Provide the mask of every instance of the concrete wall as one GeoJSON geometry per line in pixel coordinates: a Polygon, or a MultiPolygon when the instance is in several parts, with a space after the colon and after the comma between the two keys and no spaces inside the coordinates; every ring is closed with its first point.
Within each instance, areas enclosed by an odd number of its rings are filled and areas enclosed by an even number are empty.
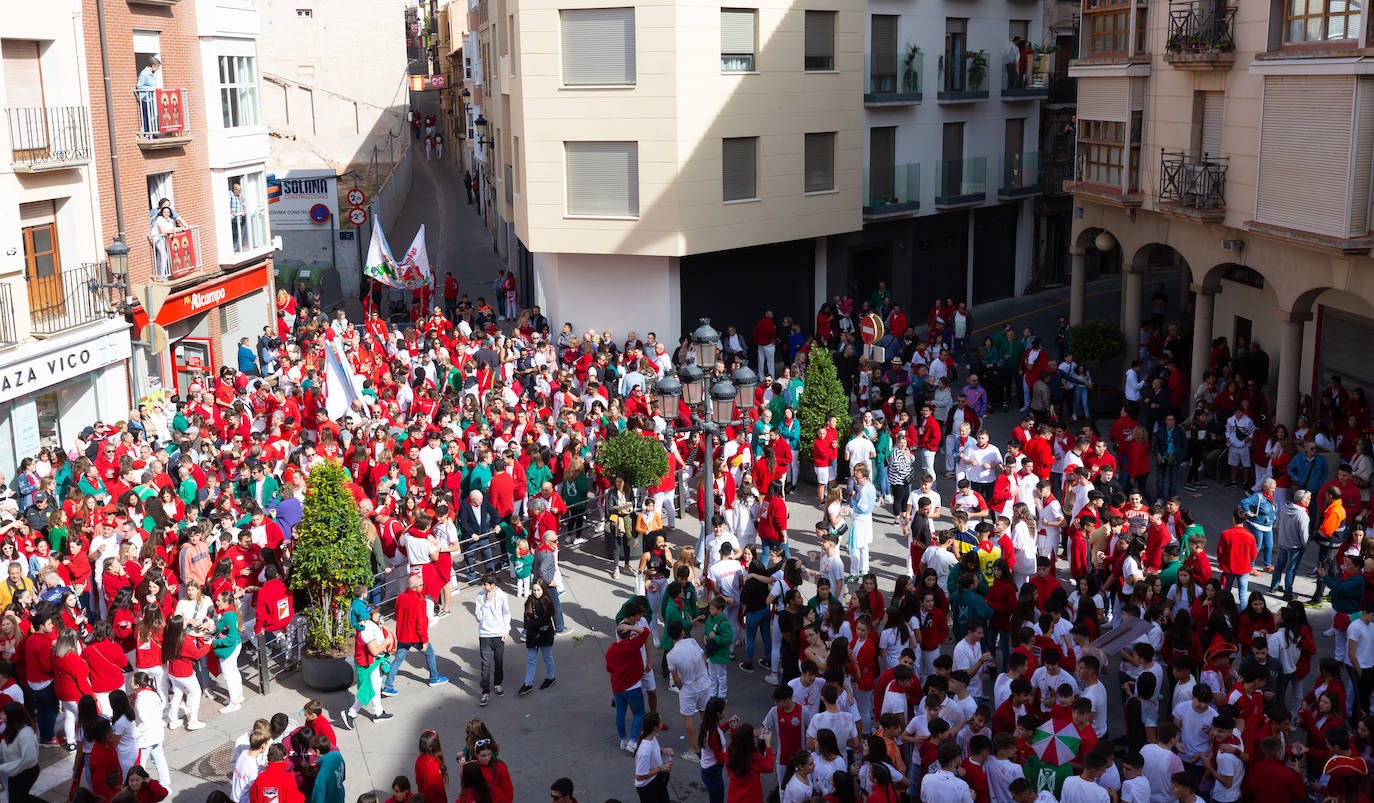
{"type": "Polygon", "coordinates": [[[555,330],[566,320],[579,332],[589,327],[600,329],[611,319],[613,335],[621,337],[628,331],[634,331],[642,337],[646,331],[656,331],[662,339],[675,338],[682,329],[678,298],[680,276],[678,260],[670,257],[534,253],[534,303],[539,304],[555,330]]]}

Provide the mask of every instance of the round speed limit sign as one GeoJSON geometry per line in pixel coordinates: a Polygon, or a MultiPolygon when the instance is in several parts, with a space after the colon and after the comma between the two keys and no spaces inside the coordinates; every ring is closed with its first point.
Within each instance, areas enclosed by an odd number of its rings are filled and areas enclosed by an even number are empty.
{"type": "Polygon", "coordinates": [[[354,207],[349,210],[348,215],[348,220],[355,226],[362,226],[367,220],[367,214],[366,210],[358,207],[354,207]]]}
{"type": "Polygon", "coordinates": [[[360,188],[354,187],[347,192],[346,199],[351,206],[360,207],[366,202],[366,195],[360,188]]]}

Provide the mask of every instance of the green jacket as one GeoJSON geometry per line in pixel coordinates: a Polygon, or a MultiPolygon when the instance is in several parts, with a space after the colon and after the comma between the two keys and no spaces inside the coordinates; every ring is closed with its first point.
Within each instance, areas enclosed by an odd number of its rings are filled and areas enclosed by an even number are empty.
{"type": "MultiPolygon", "coordinates": [[[[690,633],[693,625],[695,606],[688,607],[680,607],[669,598],[665,597],[661,611],[662,617],[662,636],[660,642],[660,648],[664,650],[670,650],[676,642],[668,635],[668,628],[671,622],[676,621],[681,622],[685,633],[690,633]]],[[[684,591],[681,602],[686,606],[690,604],[684,591]]]]}
{"type": "Polygon", "coordinates": [[[193,478],[188,477],[179,484],[178,489],[178,496],[182,502],[188,505],[193,505],[197,504],[198,492],[198,486],[193,478]]]}
{"type": "Polygon", "coordinates": [[[553,477],[553,473],[547,465],[539,466],[532,465],[526,469],[527,482],[526,486],[528,495],[532,497],[538,494],[544,482],[551,482],[553,477]]]}
{"type": "Polygon", "coordinates": [[[524,555],[514,555],[512,562],[516,579],[526,579],[531,577],[533,572],[532,565],[533,565],[534,553],[532,551],[524,555]]]}
{"type": "Polygon", "coordinates": [[[589,490],[588,475],[584,472],[575,479],[570,481],[565,481],[559,485],[558,491],[567,506],[569,512],[575,514],[583,512],[587,506],[587,497],[589,490]]]}
{"type": "Polygon", "coordinates": [[[955,640],[962,639],[966,632],[969,625],[975,622],[987,623],[995,613],[981,595],[968,590],[961,590],[953,600],[951,605],[954,616],[953,633],[955,640]]]}
{"type": "Polygon", "coordinates": [[[706,645],[709,664],[725,665],[730,662],[730,647],[734,638],[734,632],[726,614],[709,615],[705,621],[703,639],[706,645]],[[710,643],[716,644],[714,654],[710,650],[710,643]]]}
{"type": "Polygon", "coordinates": [[[984,365],[995,365],[999,362],[1005,362],[1009,357],[1009,349],[1010,345],[1004,336],[999,334],[992,337],[992,344],[983,357],[983,361],[984,365]]]}
{"type": "Polygon", "coordinates": [[[218,658],[227,659],[241,643],[239,620],[238,612],[231,610],[227,610],[219,615],[216,621],[217,632],[212,644],[213,651],[218,658]]]}

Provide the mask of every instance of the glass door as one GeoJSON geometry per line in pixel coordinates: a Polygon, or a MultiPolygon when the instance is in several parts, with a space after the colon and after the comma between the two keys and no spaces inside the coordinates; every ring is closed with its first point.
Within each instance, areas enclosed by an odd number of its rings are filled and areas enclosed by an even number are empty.
{"type": "Polygon", "coordinates": [[[184,397],[192,384],[199,380],[203,388],[213,389],[213,383],[208,380],[214,376],[213,352],[210,339],[200,338],[185,338],[173,347],[173,372],[176,392],[184,397]]]}

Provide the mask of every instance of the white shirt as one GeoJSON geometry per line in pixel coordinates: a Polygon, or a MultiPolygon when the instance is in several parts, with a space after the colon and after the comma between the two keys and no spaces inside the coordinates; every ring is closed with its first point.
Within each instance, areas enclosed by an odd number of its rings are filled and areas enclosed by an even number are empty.
{"type": "Polygon", "coordinates": [[[971,789],[967,782],[947,770],[941,769],[933,773],[926,775],[921,782],[921,803],[955,803],[963,801],[971,801],[973,798],[971,789]]]}
{"type": "Polygon", "coordinates": [[[833,712],[821,711],[813,716],[806,730],[807,739],[814,739],[818,731],[822,729],[830,729],[834,734],[838,744],[842,745],[857,737],[858,733],[852,715],[842,711],[833,712]]]}
{"type": "Polygon", "coordinates": [[[715,587],[717,593],[733,600],[733,604],[738,604],[740,599],[739,579],[743,568],[739,561],[732,558],[716,560],[708,570],[708,575],[715,587]]]}
{"type": "Polygon", "coordinates": [[[1111,803],[1111,797],[1106,789],[1093,782],[1088,781],[1079,776],[1071,776],[1065,780],[1059,798],[1060,803],[1111,803]]]}
{"type": "Polygon", "coordinates": [[[982,696],[983,672],[981,666],[978,672],[973,672],[973,667],[977,665],[983,653],[982,645],[978,643],[971,643],[966,639],[961,639],[954,647],[952,657],[952,669],[970,671],[970,679],[967,686],[969,694],[976,698],[982,696]]]}
{"type": "Polygon", "coordinates": [[[1141,775],[1134,778],[1123,781],[1120,792],[1120,803],[1150,803],[1151,795],[1151,788],[1148,781],[1141,775]]]}
{"type": "Polygon", "coordinates": [[[696,690],[708,685],[706,661],[704,651],[699,642],[692,638],[685,638],[678,641],[668,653],[667,661],[670,672],[676,672],[681,682],[681,687],[685,690],[696,690]]]}
{"type": "Polygon", "coordinates": [[[641,740],[635,752],[635,786],[639,788],[647,786],[655,780],[655,776],[649,774],[663,764],[662,753],[656,737],[641,740]],[[651,776],[643,780],[638,779],[642,774],[651,776]]]}
{"type": "Polygon", "coordinates": [[[924,551],[921,561],[923,567],[935,569],[939,586],[943,588],[947,586],[948,577],[953,566],[957,564],[958,558],[949,550],[942,548],[929,548],[924,551]]]}
{"type": "Polygon", "coordinates": [[[817,712],[820,700],[820,692],[824,685],[822,679],[816,678],[809,687],[802,684],[802,679],[798,677],[789,681],[789,685],[793,691],[793,700],[802,707],[803,719],[803,729],[809,728],[810,720],[817,712]]]}
{"type": "Polygon", "coordinates": [[[845,447],[845,456],[852,468],[860,464],[864,465],[871,470],[873,461],[876,456],[876,450],[872,442],[862,434],[849,441],[845,447]]]}
{"type": "Polygon", "coordinates": [[[1030,679],[1032,686],[1040,692],[1042,711],[1046,712],[1050,711],[1057,699],[1059,685],[1066,683],[1070,685],[1074,691],[1075,695],[1079,692],[1076,677],[1061,667],[1057,674],[1049,674],[1047,666],[1039,666],[1035,671],[1030,679]]]}
{"type": "Polygon", "coordinates": [[[1216,715],[1216,709],[1209,705],[1202,713],[1196,712],[1190,700],[1174,709],[1173,716],[1181,723],[1179,749],[1182,756],[1186,758],[1196,757],[1211,749],[1211,724],[1216,715]]]}
{"type": "Polygon", "coordinates": [[[1230,785],[1223,785],[1219,778],[1212,791],[1212,800],[1216,803],[1230,803],[1240,799],[1242,782],[1245,774],[1245,766],[1235,754],[1227,752],[1218,752],[1216,758],[1216,770],[1218,776],[1232,776],[1232,781],[1230,785]]]}
{"type": "Polygon", "coordinates": [[[1085,687],[1080,691],[1080,696],[1092,701],[1093,719],[1093,729],[1099,739],[1106,736],[1108,728],[1107,695],[1105,688],[1099,680],[1091,686],[1085,687]]]}
{"type": "Polygon", "coordinates": [[[980,447],[974,442],[971,448],[965,452],[965,472],[968,479],[973,483],[991,483],[995,481],[999,472],[998,465],[1003,460],[1000,450],[990,444],[985,447],[980,447]]]}
{"type": "Polygon", "coordinates": [[[1179,756],[1171,751],[1152,743],[1143,746],[1140,752],[1143,758],[1142,778],[1146,779],[1150,789],[1150,803],[1170,803],[1173,799],[1171,788],[1173,774],[1183,770],[1183,764],[1179,756]]]}
{"type": "Polygon", "coordinates": [[[1374,624],[1367,623],[1361,618],[1351,620],[1347,632],[1348,645],[1347,649],[1348,659],[1352,666],[1358,670],[1364,668],[1374,668],[1374,624]]]}
{"type": "Polygon", "coordinates": [[[259,755],[255,755],[250,751],[245,751],[238,758],[233,767],[230,798],[238,803],[245,803],[249,802],[251,788],[261,769],[259,761],[259,755]]]}

